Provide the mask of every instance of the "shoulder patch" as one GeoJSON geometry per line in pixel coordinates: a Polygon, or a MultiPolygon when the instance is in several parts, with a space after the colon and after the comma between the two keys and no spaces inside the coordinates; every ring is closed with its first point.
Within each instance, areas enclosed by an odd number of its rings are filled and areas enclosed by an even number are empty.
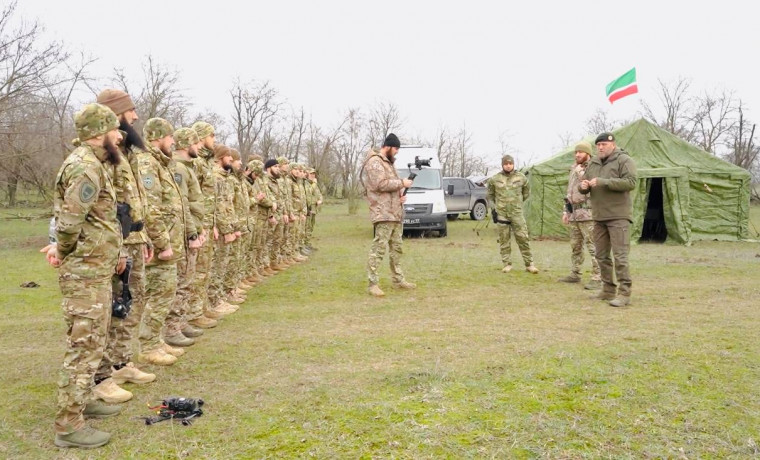
{"type": "Polygon", "coordinates": [[[179,172],[175,172],[174,175],[174,179],[177,184],[178,185],[182,185],[183,178],[181,174],[179,172]]]}
{"type": "Polygon", "coordinates": [[[88,203],[92,201],[95,197],[97,191],[94,185],[88,180],[82,182],[80,186],[79,193],[79,198],[82,203],[88,203]]]}
{"type": "Polygon", "coordinates": [[[155,176],[151,173],[150,173],[143,175],[142,179],[144,187],[147,189],[152,189],[154,186],[156,182],[155,176]]]}

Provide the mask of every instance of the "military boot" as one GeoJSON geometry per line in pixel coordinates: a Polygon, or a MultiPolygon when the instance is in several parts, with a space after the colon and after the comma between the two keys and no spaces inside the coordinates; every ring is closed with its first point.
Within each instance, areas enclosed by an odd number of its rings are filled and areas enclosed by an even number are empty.
{"type": "Polygon", "coordinates": [[[621,307],[626,306],[630,304],[630,297],[628,296],[619,295],[609,302],[609,305],[615,307],[621,307]]]}
{"type": "Polygon", "coordinates": [[[584,284],[584,289],[589,290],[596,290],[601,289],[602,285],[601,281],[592,279],[585,286],[584,284]]]}
{"type": "Polygon", "coordinates": [[[578,274],[574,273],[572,273],[569,275],[558,279],[558,282],[567,283],[579,283],[581,282],[581,278],[578,274]]]}
{"type": "Polygon", "coordinates": [[[142,353],[138,356],[138,362],[166,366],[174,364],[177,361],[176,357],[165,352],[163,349],[159,348],[148,352],[142,353]]]}
{"type": "Polygon", "coordinates": [[[301,255],[297,255],[293,258],[298,262],[304,262],[308,260],[308,257],[301,255]]]}
{"type": "Polygon", "coordinates": [[[195,342],[195,340],[191,338],[186,336],[180,332],[180,333],[164,337],[164,341],[168,344],[172,346],[179,347],[187,347],[193,345],[195,342]]]}
{"type": "Polygon", "coordinates": [[[215,310],[223,315],[227,315],[231,314],[235,312],[239,309],[239,306],[225,301],[221,301],[215,308],[215,310]]]}
{"type": "Polygon", "coordinates": [[[185,350],[183,348],[179,347],[175,347],[168,344],[164,342],[162,345],[162,348],[165,353],[176,358],[180,357],[185,354],[185,350]]]}
{"type": "Polygon", "coordinates": [[[265,276],[269,277],[277,273],[268,266],[261,270],[261,274],[262,274],[265,276]]]}
{"type": "Polygon", "coordinates": [[[375,297],[381,297],[385,296],[385,294],[377,284],[373,284],[369,286],[368,291],[369,294],[375,297]]]}
{"type": "Polygon", "coordinates": [[[589,297],[590,299],[595,300],[602,300],[609,301],[615,299],[616,296],[615,293],[603,291],[600,292],[589,297]]]}
{"type": "Polygon", "coordinates": [[[192,338],[196,338],[201,336],[205,333],[204,332],[202,328],[195,327],[189,324],[186,325],[186,326],[181,329],[182,334],[187,337],[192,338]]]}
{"type": "Polygon", "coordinates": [[[97,400],[93,400],[86,404],[82,415],[87,419],[100,419],[107,418],[118,415],[121,411],[122,407],[119,405],[109,405],[97,400]]]}
{"type": "Polygon", "coordinates": [[[532,274],[538,274],[539,272],[539,271],[532,263],[526,267],[526,271],[532,274]]]}
{"type": "Polygon", "coordinates": [[[501,271],[503,272],[501,273],[509,273],[512,269],[512,265],[510,264],[506,264],[508,265],[505,265],[501,271]]]}
{"type": "Polygon", "coordinates": [[[189,321],[188,323],[192,326],[203,329],[208,329],[216,327],[219,324],[216,320],[209,317],[205,314],[197,318],[189,321]]]}
{"type": "Polygon", "coordinates": [[[244,302],[245,302],[246,298],[239,296],[233,294],[233,295],[228,296],[226,302],[232,304],[240,304],[244,302]]]}
{"type": "Polygon", "coordinates": [[[109,442],[111,435],[106,432],[100,431],[90,427],[87,427],[68,434],[56,434],[54,444],[59,447],[92,448],[101,447],[109,442]]]}
{"type": "Polygon", "coordinates": [[[393,283],[393,287],[399,289],[405,289],[409,290],[416,289],[417,285],[414,283],[409,282],[405,280],[401,280],[400,282],[395,282],[393,283]]]}
{"type": "Polygon", "coordinates": [[[252,288],[253,286],[254,285],[250,284],[244,280],[238,284],[238,289],[243,291],[244,292],[252,288]]]}
{"type": "Polygon", "coordinates": [[[129,362],[118,370],[114,369],[112,374],[112,378],[116,384],[123,384],[129,382],[129,383],[142,384],[149,383],[155,380],[156,376],[155,374],[144,372],[137,368],[133,363],[129,362]]]}
{"type": "Polygon", "coordinates": [[[92,392],[95,397],[102,400],[107,403],[120,403],[128,401],[133,397],[132,393],[119,387],[110,376],[93,387],[92,392]]]}

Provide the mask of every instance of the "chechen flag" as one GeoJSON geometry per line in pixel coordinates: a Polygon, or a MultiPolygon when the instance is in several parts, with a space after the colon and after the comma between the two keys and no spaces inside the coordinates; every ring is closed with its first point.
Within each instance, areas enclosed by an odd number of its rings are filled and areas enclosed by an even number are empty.
{"type": "Polygon", "coordinates": [[[622,98],[633,94],[638,93],[638,89],[636,79],[636,69],[633,68],[606,86],[606,94],[611,104],[622,98]]]}

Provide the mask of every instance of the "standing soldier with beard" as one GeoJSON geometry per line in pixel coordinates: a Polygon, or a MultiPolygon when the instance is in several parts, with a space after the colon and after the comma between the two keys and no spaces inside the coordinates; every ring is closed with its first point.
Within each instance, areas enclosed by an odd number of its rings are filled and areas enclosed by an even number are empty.
{"type": "Polygon", "coordinates": [[[180,128],[174,132],[175,149],[171,166],[175,181],[181,192],[184,207],[189,211],[190,215],[187,219],[186,233],[188,241],[188,249],[186,257],[179,260],[177,266],[177,291],[170,311],[165,323],[164,336],[165,342],[172,346],[186,347],[195,343],[193,338],[202,335],[203,331],[187,324],[186,317],[189,313],[192,292],[191,287],[194,282],[197,255],[205,240],[203,229],[204,203],[200,187],[193,168],[193,160],[197,158],[200,141],[194,130],[190,128],[180,128]]]}
{"type": "Polygon", "coordinates": [[[231,149],[233,161],[231,170],[228,179],[233,192],[233,203],[236,218],[235,229],[238,237],[232,244],[231,262],[228,266],[224,284],[227,302],[231,304],[240,304],[246,300],[245,291],[239,288],[244,272],[244,255],[250,235],[249,208],[248,192],[244,187],[243,168],[240,153],[235,149],[231,149]]]}
{"type": "Polygon", "coordinates": [[[299,183],[300,175],[298,163],[293,163],[289,165],[289,173],[287,178],[287,182],[290,188],[291,204],[292,214],[294,218],[289,231],[288,253],[289,259],[298,262],[303,262],[309,259],[300,254],[300,230],[302,225],[305,221],[305,201],[302,188],[299,183]]]}
{"type": "Polygon", "coordinates": [[[129,205],[130,229],[123,229],[124,233],[129,232],[124,241],[122,251],[132,262],[128,283],[132,299],[131,310],[125,318],[112,317],[109,328],[109,336],[105,353],[95,377],[94,395],[108,403],[123,402],[131,398],[133,394],[117,386],[126,382],[143,384],[155,381],[155,374],[142,372],[132,362],[133,346],[139,332],[138,327],[141,321],[145,304],[145,263],[153,257],[153,250],[148,246],[149,240],[143,227],[147,205],[145,192],[139,178],[136,161],[136,151],[145,148],[142,140],[132,126],[138,118],[133,101],[127,93],[114,89],[106,89],[98,95],[97,102],[110,108],[117,116],[120,130],[124,139],[119,163],[113,166],[113,181],[118,201],[122,206],[129,205]]]}
{"type": "Polygon", "coordinates": [[[170,123],[160,118],[152,118],[147,121],[143,129],[144,137],[149,143],[146,151],[138,152],[138,167],[148,199],[148,232],[157,256],[146,266],[146,294],[147,300],[140,337],[142,348],[139,361],[159,365],[172,365],[185,351],[181,349],[172,347],[164,342],[162,335],[164,324],[176,294],[177,282],[177,262],[186,256],[186,210],[183,204],[181,193],[170,169],[174,130],[170,123]]]}
{"type": "Polygon", "coordinates": [[[224,281],[234,248],[232,244],[239,236],[235,229],[236,218],[234,206],[234,191],[230,185],[229,176],[232,166],[232,151],[224,145],[216,145],[214,149],[215,162],[213,171],[215,187],[215,202],[216,200],[214,234],[219,236],[215,243],[215,249],[210,276],[211,280],[208,295],[211,308],[206,315],[215,319],[234,312],[238,309],[225,301],[224,281]]]}
{"type": "Polygon", "coordinates": [[[67,347],[58,383],[58,410],[55,420],[55,446],[91,448],[106,445],[111,434],[86,427],[84,417],[108,417],[119,413],[120,407],[103,405],[92,398],[93,380],[105,350],[111,311],[112,293],[111,278],[114,272],[122,273],[126,266],[127,257],[120,257],[122,238],[121,226],[116,215],[116,195],[110,172],[107,168],[119,163],[121,155],[116,145],[123,138],[117,130],[119,124],[116,116],[106,105],[88,104],[74,118],[78,136],[77,147],[65,160],[58,173],[55,184],[54,207],[56,244],[48,246],[47,259],[50,265],[58,268],[59,282],[63,297],[62,308],[68,328],[67,347]]]}
{"type": "Polygon", "coordinates": [[[583,194],[579,192],[578,188],[583,178],[591,158],[592,148],[590,144],[584,141],[575,145],[575,162],[570,172],[565,203],[565,210],[562,216],[562,223],[570,226],[571,262],[571,274],[558,280],[562,282],[569,283],[579,283],[581,279],[581,269],[584,259],[583,249],[585,244],[591,257],[592,269],[592,276],[590,282],[584,287],[588,290],[601,289],[601,277],[598,263],[595,257],[595,250],[592,237],[593,225],[591,205],[588,194],[583,194]]]}
{"type": "Polygon", "coordinates": [[[268,231],[274,220],[272,208],[275,202],[271,193],[268,187],[264,182],[263,163],[260,159],[253,159],[248,164],[248,168],[250,172],[249,176],[253,182],[252,187],[253,204],[254,228],[251,249],[252,264],[254,281],[260,281],[262,276],[266,276],[263,272],[265,268],[268,264],[266,254],[266,240],[268,231]]]}
{"type": "Polygon", "coordinates": [[[317,182],[316,171],[313,167],[308,170],[308,180],[305,185],[311,190],[312,203],[310,206],[306,225],[305,246],[309,251],[313,251],[315,248],[313,247],[311,242],[317,214],[322,203],[323,198],[317,182]]]}
{"type": "Polygon", "coordinates": [[[305,235],[306,223],[308,214],[309,202],[311,199],[311,191],[310,186],[307,190],[305,183],[309,180],[306,177],[306,171],[304,165],[299,163],[297,166],[297,182],[300,193],[302,197],[302,206],[300,212],[300,218],[298,227],[297,250],[297,254],[305,259],[308,259],[308,251],[305,247],[305,235]]]}
{"type": "Polygon", "coordinates": [[[191,326],[199,328],[214,328],[218,322],[205,314],[212,307],[209,303],[209,294],[210,276],[216,241],[219,237],[218,233],[214,231],[214,221],[216,205],[215,194],[215,184],[213,171],[214,161],[215,132],[213,127],[208,123],[200,121],[193,124],[192,128],[198,136],[202,145],[198,152],[198,157],[193,161],[195,171],[201,190],[204,202],[203,226],[203,234],[208,242],[201,247],[196,261],[196,272],[193,284],[191,286],[192,292],[188,322],[191,326]]]}
{"type": "Polygon", "coordinates": [[[264,164],[267,186],[274,201],[271,214],[268,219],[270,224],[266,242],[267,243],[266,250],[270,264],[265,271],[269,276],[285,269],[286,267],[280,264],[280,248],[283,242],[283,234],[286,220],[288,218],[283,201],[279,180],[280,176],[279,165],[278,161],[274,159],[269,159],[264,164]]]}
{"type": "Polygon", "coordinates": [[[291,229],[295,222],[295,216],[293,211],[292,190],[289,163],[288,159],[282,156],[277,158],[280,176],[278,180],[280,195],[280,199],[283,205],[283,229],[282,242],[278,249],[278,258],[280,267],[284,270],[297,262],[291,258],[291,229]]]}

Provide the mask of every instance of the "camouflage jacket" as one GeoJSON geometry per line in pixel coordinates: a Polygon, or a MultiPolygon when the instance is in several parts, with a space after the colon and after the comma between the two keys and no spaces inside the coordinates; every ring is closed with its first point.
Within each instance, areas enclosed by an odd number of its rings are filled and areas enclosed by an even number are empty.
{"type": "Polygon", "coordinates": [[[299,184],[299,180],[291,175],[290,174],[286,180],[290,190],[292,213],[297,217],[305,213],[305,202],[303,192],[299,184]]]}
{"type": "Polygon", "coordinates": [[[312,213],[317,213],[322,205],[316,204],[323,200],[323,196],[319,187],[318,182],[312,182],[309,184],[312,190],[312,194],[314,198],[314,208],[312,209],[312,213]]]}
{"type": "Polygon", "coordinates": [[[235,232],[236,217],[234,205],[234,189],[229,179],[229,172],[216,163],[213,170],[215,187],[215,200],[216,202],[214,222],[220,234],[225,235],[235,232]]]}
{"type": "Polygon", "coordinates": [[[281,177],[278,179],[279,191],[280,195],[278,201],[282,205],[277,205],[282,207],[283,214],[285,214],[289,216],[295,212],[293,212],[292,197],[292,189],[289,182],[289,179],[285,177],[281,177]]]}
{"type": "Polygon", "coordinates": [[[274,196],[272,192],[264,181],[267,180],[266,177],[255,179],[252,185],[252,193],[255,215],[258,220],[265,220],[274,215],[272,211],[274,200],[274,196]],[[263,193],[265,197],[261,200],[255,200],[259,193],[263,193]]]}
{"type": "Polygon", "coordinates": [[[383,222],[401,222],[403,212],[399,193],[403,186],[402,180],[389,160],[379,152],[371,151],[362,168],[363,182],[366,188],[370,209],[370,215],[372,223],[383,222]]]}
{"type": "Polygon", "coordinates": [[[276,209],[271,215],[275,217],[279,220],[283,216],[284,210],[284,206],[282,202],[282,196],[279,187],[279,180],[268,174],[266,174],[265,177],[266,184],[269,191],[269,196],[272,200],[272,202],[277,204],[276,209]]]}
{"type": "Polygon", "coordinates": [[[205,214],[205,199],[201,191],[200,185],[194,170],[193,160],[187,160],[175,155],[172,164],[172,168],[174,179],[178,186],[183,197],[183,201],[186,209],[189,213],[186,233],[188,237],[194,234],[199,235],[203,230],[203,222],[205,214]]]}
{"type": "Polygon", "coordinates": [[[147,265],[154,265],[171,264],[184,257],[186,240],[186,211],[180,190],[175,181],[170,167],[171,159],[152,146],[148,146],[146,151],[139,151],[137,155],[137,162],[143,185],[146,192],[148,204],[148,211],[146,215],[146,230],[156,252],[156,256],[147,265]],[[157,254],[169,247],[173,250],[173,257],[169,260],[159,260],[157,254]]]}
{"type": "Polygon", "coordinates": [[[204,203],[203,224],[203,228],[210,232],[214,226],[215,210],[216,205],[215,194],[215,185],[213,169],[214,165],[214,160],[213,153],[207,149],[200,149],[198,158],[194,159],[193,163],[203,198],[204,203]]]}
{"type": "Polygon", "coordinates": [[[304,205],[303,208],[303,215],[309,215],[311,207],[313,206],[313,198],[309,180],[307,179],[299,178],[298,183],[302,193],[304,205]]]}
{"type": "Polygon", "coordinates": [[[516,219],[522,217],[522,207],[523,201],[529,197],[530,193],[529,185],[526,176],[517,170],[507,173],[502,170],[487,180],[487,199],[492,210],[495,209],[500,219],[516,219]]]}
{"type": "Polygon", "coordinates": [[[230,183],[234,191],[234,197],[233,202],[236,217],[235,230],[245,234],[250,232],[251,228],[249,220],[249,210],[250,208],[249,195],[244,182],[247,182],[240,172],[235,171],[230,173],[229,176],[230,183]]]}
{"type": "MultiPolygon", "coordinates": [[[[121,160],[119,164],[113,166],[113,180],[118,202],[130,205],[130,215],[133,225],[144,224],[147,202],[144,189],[140,181],[134,154],[131,149],[126,155],[122,150],[121,160]]],[[[137,244],[144,244],[150,242],[144,229],[137,231],[132,231],[124,241],[124,245],[137,244]]],[[[125,251],[126,247],[121,250],[125,251]]],[[[125,255],[124,251],[121,255],[125,255]]]]}
{"type": "Polygon", "coordinates": [[[116,215],[116,192],[109,172],[104,165],[106,154],[105,149],[84,144],[74,150],[66,159],[57,173],[54,199],[55,235],[57,243],[57,257],[61,262],[59,276],[70,274],[80,278],[91,279],[108,277],[113,274],[117,264],[122,243],[121,227],[116,215]]]}
{"type": "Polygon", "coordinates": [[[573,211],[569,215],[569,220],[578,222],[591,220],[591,208],[588,195],[580,193],[579,186],[584,177],[588,162],[581,164],[574,163],[570,171],[569,180],[567,190],[566,198],[572,206],[573,211]]]}

